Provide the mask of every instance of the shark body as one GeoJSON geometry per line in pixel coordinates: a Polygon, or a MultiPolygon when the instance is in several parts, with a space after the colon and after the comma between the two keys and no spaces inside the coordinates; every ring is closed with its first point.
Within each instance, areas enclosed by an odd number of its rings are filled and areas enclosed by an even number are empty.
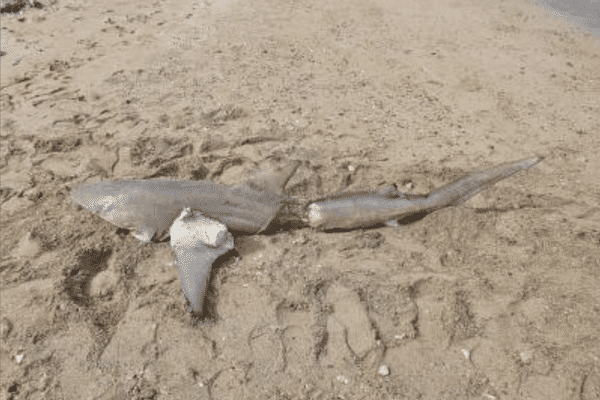
{"type": "MultiPolygon", "coordinates": [[[[175,253],[184,292],[194,312],[201,312],[210,268],[215,259],[233,248],[233,239],[227,229],[253,234],[263,231],[277,215],[283,204],[294,201],[283,194],[283,188],[298,167],[297,161],[286,167],[267,172],[258,172],[248,181],[234,185],[225,185],[206,180],[196,181],[171,179],[111,180],[85,184],[72,190],[72,199],[88,210],[97,213],[106,220],[117,226],[135,231],[135,236],[141,241],[162,240],[169,236],[175,253]],[[210,240],[211,232],[218,237],[229,238],[219,241],[210,240]]],[[[312,228],[323,230],[364,228],[384,223],[391,224],[397,220],[418,213],[428,213],[445,207],[458,205],[499,181],[542,161],[543,157],[535,156],[514,162],[472,172],[460,179],[433,191],[427,195],[416,195],[401,192],[394,186],[379,190],[348,191],[323,197],[312,201],[303,209],[301,217],[312,228]]]]}
{"type": "Polygon", "coordinates": [[[372,190],[353,192],[343,192],[312,201],[307,208],[307,217],[309,226],[322,230],[364,228],[380,224],[390,223],[414,214],[423,213],[429,213],[442,208],[461,204],[483,190],[504,179],[518,172],[530,168],[544,159],[540,155],[513,162],[499,165],[491,168],[473,171],[466,176],[458,180],[433,191],[427,195],[417,195],[400,192],[396,187],[388,187],[378,191],[372,190]]]}
{"type": "Polygon", "coordinates": [[[143,242],[166,239],[169,235],[169,228],[185,207],[202,213],[205,216],[222,223],[232,230],[253,234],[264,230],[272,220],[288,197],[282,194],[283,188],[298,166],[297,162],[286,167],[267,172],[259,171],[248,181],[234,185],[226,185],[207,180],[150,179],[110,180],[86,184],[75,188],[72,192],[73,201],[90,211],[94,212],[109,222],[122,228],[133,230],[136,237],[143,242]]]}

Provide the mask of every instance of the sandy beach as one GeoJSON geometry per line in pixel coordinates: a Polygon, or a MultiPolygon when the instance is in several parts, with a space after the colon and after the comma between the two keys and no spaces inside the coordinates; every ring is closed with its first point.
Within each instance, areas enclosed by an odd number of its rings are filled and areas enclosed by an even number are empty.
{"type": "Polygon", "coordinates": [[[116,400],[121,399],[274,399],[315,400],[352,399],[558,399],[587,400],[600,399],[600,43],[596,36],[573,29],[525,1],[346,1],[342,4],[304,0],[107,2],[40,0],[15,13],[2,14],[1,101],[1,186],[0,399],[116,400]],[[163,177],[212,180],[228,184],[241,183],[252,171],[302,161],[285,190],[303,201],[347,189],[378,188],[393,184],[410,193],[425,194],[471,171],[539,154],[546,158],[542,163],[502,181],[458,207],[443,209],[399,227],[332,232],[276,227],[261,235],[235,237],[235,248],[212,267],[205,319],[189,317],[169,242],[146,244],[71,202],[71,189],[82,182],[104,179],[163,177]]]}

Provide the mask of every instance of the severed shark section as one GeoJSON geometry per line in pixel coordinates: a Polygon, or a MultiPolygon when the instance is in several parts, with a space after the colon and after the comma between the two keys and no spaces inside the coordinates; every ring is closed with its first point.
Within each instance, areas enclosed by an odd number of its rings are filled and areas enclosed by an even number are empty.
{"type": "Polygon", "coordinates": [[[230,229],[250,233],[257,233],[265,229],[273,219],[287,198],[283,193],[283,188],[298,167],[299,163],[292,164],[276,170],[255,172],[253,177],[246,182],[234,185],[225,185],[206,180],[151,179],[111,180],[85,184],[75,188],[72,192],[73,201],[88,210],[96,213],[109,222],[117,226],[135,231],[135,236],[141,241],[162,240],[169,236],[169,229],[182,210],[187,207],[224,224],[230,229]]]}
{"type": "Polygon", "coordinates": [[[285,167],[269,171],[257,171],[246,182],[235,185],[225,185],[206,180],[199,181],[167,179],[129,180],[104,181],[82,185],[72,190],[72,200],[88,210],[97,213],[104,219],[119,227],[133,230],[136,237],[141,241],[162,240],[169,236],[174,251],[183,291],[195,313],[201,313],[212,265],[216,259],[234,248],[233,237],[227,228],[248,233],[256,233],[265,229],[273,219],[287,198],[283,193],[283,188],[300,163],[293,163],[285,167]]]}
{"type": "Polygon", "coordinates": [[[497,182],[518,172],[529,168],[543,160],[542,156],[536,156],[510,163],[499,165],[492,168],[474,171],[463,178],[433,191],[428,195],[413,195],[400,192],[394,187],[389,187],[379,191],[370,190],[354,192],[346,192],[329,196],[310,202],[306,208],[305,217],[311,227],[323,230],[364,228],[375,225],[387,223],[419,213],[430,212],[446,207],[461,204],[481,191],[488,188],[497,182]]]}

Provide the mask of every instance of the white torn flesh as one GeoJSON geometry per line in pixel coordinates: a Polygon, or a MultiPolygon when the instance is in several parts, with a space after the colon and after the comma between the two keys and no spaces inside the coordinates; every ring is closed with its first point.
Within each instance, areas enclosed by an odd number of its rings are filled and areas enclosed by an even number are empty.
{"type": "Polygon", "coordinates": [[[171,244],[174,251],[184,294],[189,301],[194,312],[201,312],[212,265],[217,258],[234,248],[233,236],[228,231],[226,225],[204,216],[200,212],[185,208],[170,228],[171,244]]]}
{"type": "Polygon", "coordinates": [[[136,237],[140,242],[145,243],[150,243],[155,234],[155,231],[151,229],[141,229],[139,230],[134,230],[133,233],[134,237],[136,237]]]}
{"type": "Polygon", "coordinates": [[[308,207],[308,217],[309,225],[312,227],[316,226],[320,226],[324,217],[322,216],[321,211],[321,206],[315,203],[311,203],[308,207]]]}

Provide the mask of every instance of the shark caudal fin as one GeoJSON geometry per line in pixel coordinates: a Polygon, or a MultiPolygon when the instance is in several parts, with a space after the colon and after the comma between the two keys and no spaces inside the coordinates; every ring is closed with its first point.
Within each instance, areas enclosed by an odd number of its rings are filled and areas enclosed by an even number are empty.
{"type": "Polygon", "coordinates": [[[436,208],[448,206],[454,206],[462,203],[501,180],[513,175],[518,172],[530,168],[545,159],[541,156],[535,156],[514,162],[496,166],[492,168],[474,171],[470,173],[465,177],[445,186],[431,192],[427,198],[427,202],[436,208]]]}

